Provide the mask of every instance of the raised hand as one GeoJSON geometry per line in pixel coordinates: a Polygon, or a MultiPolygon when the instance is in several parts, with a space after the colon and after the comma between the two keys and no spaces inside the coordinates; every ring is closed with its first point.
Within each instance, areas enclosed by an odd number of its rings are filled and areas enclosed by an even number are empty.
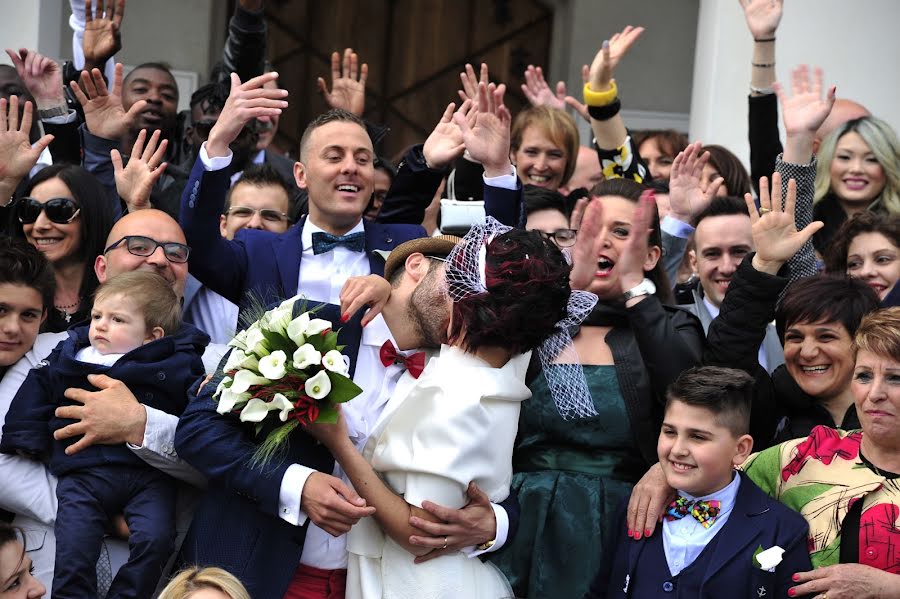
{"type": "Polygon", "coordinates": [[[474,160],[481,163],[485,169],[485,175],[489,177],[504,175],[512,172],[509,154],[511,114],[502,102],[506,88],[504,83],[497,86],[480,82],[478,86],[478,96],[477,113],[465,115],[458,111],[452,116],[454,121],[461,130],[466,149],[474,160]]]}
{"type": "MultiPolygon", "coordinates": [[[[626,241],[616,263],[615,268],[619,271],[616,280],[619,287],[618,291],[619,295],[641,283],[645,277],[645,268],[648,259],[649,235],[652,225],[655,206],[655,197],[651,189],[643,192],[635,209],[631,227],[626,241]]],[[[628,301],[636,303],[646,296],[642,296],[628,301]]]]}
{"type": "Polygon", "coordinates": [[[589,69],[591,90],[600,92],[608,90],[616,67],[620,61],[627,53],[630,48],[644,31],[643,27],[626,26],[621,32],[615,34],[606,42],[602,46],[596,55],[589,69]]]}
{"type": "Polygon", "coordinates": [[[532,106],[546,106],[560,110],[564,110],[566,106],[565,101],[565,97],[567,94],[565,82],[559,81],[556,86],[555,91],[550,88],[544,77],[541,67],[529,64],[524,74],[525,84],[521,84],[522,91],[526,98],[532,106]]]}
{"type": "Polygon", "coordinates": [[[19,98],[13,94],[9,100],[0,98],[0,191],[5,197],[2,201],[10,197],[21,179],[25,177],[36,163],[40,155],[53,139],[53,135],[45,135],[32,147],[29,138],[29,133],[31,129],[33,108],[31,102],[25,102],[21,122],[19,120],[19,98]]]}
{"type": "MultiPolygon", "coordinates": [[[[825,225],[820,221],[815,221],[806,226],[802,231],[797,231],[795,225],[796,183],[794,179],[788,181],[786,197],[782,200],[772,201],[769,185],[766,177],[761,177],[759,188],[760,208],[758,212],[750,193],[745,194],[745,199],[750,215],[752,226],[752,234],[756,251],[752,264],[756,270],[775,275],[783,264],[789,261],[814,234],[825,225]]],[[[782,190],[781,174],[777,172],[772,175],[772,189],[782,190]]]]}
{"type": "Polygon", "coordinates": [[[756,40],[770,39],[774,37],[782,16],[783,8],[783,0],[738,0],[744,12],[745,19],[752,36],[756,40]]]}
{"type": "Polygon", "coordinates": [[[23,83],[34,98],[38,109],[44,109],[66,105],[63,89],[63,79],[60,65],[53,60],[36,52],[21,47],[18,53],[6,48],[6,51],[23,83]]]}
{"type": "Polygon", "coordinates": [[[160,143],[160,129],[154,132],[145,146],[147,133],[146,129],[142,129],[136,139],[127,166],[123,166],[123,161],[119,151],[115,149],[111,149],[111,158],[114,168],[117,193],[127,204],[129,212],[150,208],[150,195],[155,184],[165,171],[167,163],[163,161],[167,148],[168,140],[164,140],[160,143]]]}
{"type": "Polygon", "coordinates": [[[829,115],[835,100],[836,87],[832,86],[827,90],[826,97],[822,98],[823,80],[823,72],[821,68],[815,68],[811,79],[808,65],[799,65],[792,73],[792,95],[788,97],[782,85],[778,83],[774,85],[781,106],[786,135],[805,133],[814,134],[829,115]]]}
{"type": "Polygon", "coordinates": [[[694,142],[678,154],[673,162],[669,183],[670,191],[670,213],[673,218],[686,223],[691,223],[695,217],[707,207],[724,181],[723,177],[719,177],[710,184],[705,193],[701,190],[700,182],[703,168],[710,158],[709,152],[700,153],[703,145],[699,142],[694,142]]]}
{"type": "Polygon", "coordinates": [[[102,67],[105,62],[121,50],[122,46],[120,28],[124,14],[125,0],[97,0],[97,14],[93,12],[92,0],[85,0],[85,27],[82,45],[85,59],[85,67],[102,67]]]}
{"type": "Polygon", "coordinates": [[[575,208],[578,210],[577,225],[575,224],[576,214],[574,210],[571,221],[572,225],[578,232],[572,252],[572,269],[570,273],[570,288],[577,290],[585,290],[589,286],[597,271],[597,259],[603,244],[603,239],[600,234],[603,223],[603,213],[601,200],[597,198],[587,199],[575,208]]]}
{"type": "MultiPolygon", "coordinates": [[[[564,99],[565,104],[572,108],[583,118],[588,122],[590,122],[590,117],[587,106],[574,97],[567,95],[564,99]]],[[[590,67],[587,65],[583,65],[581,73],[582,75],[582,84],[587,84],[590,79],[590,67]]]]}
{"type": "Polygon", "coordinates": [[[83,71],[80,77],[81,85],[74,81],[69,84],[83,109],[87,128],[93,135],[110,140],[120,140],[146,105],[146,100],[136,101],[126,113],[124,109],[121,94],[123,78],[122,63],[115,63],[113,91],[109,91],[100,70],[95,68],[90,71],[83,71]]]}
{"type": "Polygon", "coordinates": [[[331,59],[332,83],[332,88],[330,92],[324,79],[319,76],[317,83],[319,90],[327,104],[332,108],[342,109],[361,117],[364,111],[365,103],[365,87],[368,74],[368,65],[364,62],[360,68],[358,56],[351,48],[346,48],[343,54],[343,61],[339,52],[333,52],[331,59]]]}
{"type": "Polygon", "coordinates": [[[488,66],[485,62],[480,65],[480,73],[477,78],[472,64],[466,64],[465,71],[460,74],[462,89],[458,91],[461,101],[470,100],[477,105],[478,99],[478,88],[481,83],[486,85],[490,84],[488,66]]]}
{"type": "Polygon", "coordinates": [[[283,99],[289,94],[286,90],[265,88],[265,84],[278,78],[278,72],[269,72],[242,83],[236,73],[231,73],[231,89],[227,100],[215,124],[211,130],[206,143],[206,150],[210,157],[227,156],[230,151],[229,146],[238,136],[245,125],[258,117],[277,116],[289,103],[283,99]]]}
{"type": "MultiPolygon", "coordinates": [[[[426,140],[423,149],[423,153],[427,164],[430,168],[437,169],[447,168],[462,155],[465,149],[462,132],[457,124],[453,123],[453,115],[456,107],[455,103],[450,103],[435,128],[426,140]]],[[[466,115],[472,108],[472,100],[467,100],[461,104],[460,111],[466,115]]]]}

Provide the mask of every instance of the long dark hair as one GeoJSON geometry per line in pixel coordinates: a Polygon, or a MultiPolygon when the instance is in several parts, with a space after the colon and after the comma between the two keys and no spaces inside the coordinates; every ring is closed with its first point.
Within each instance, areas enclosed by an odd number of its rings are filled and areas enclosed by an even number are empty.
{"type": "MultiPolygon", "coordinates": [[[[643,192],[648,188],[629,179],[621,178],[603,180],[591,190],[592,196],[600,198],[610,196],[621,197],[637,205],[643,192]]],[[[656,287],[655,295],[662,303],[673,304],[674,300],[670,283],[667,275],[663,266],[662,256],[652,270],[646,273],[646,277],[652,281],[656,287]]],[[[662,249],[662,242],[659,215],[658,211],[654,205],[651,228],[648,240],[649,246],[656,246],[662,249]]]]}
{"type": "MultiPolygon", "coordinates": [[[[23,196],[30,196],[34,188],[40,184],[55,178],[61,180],[69,189],[73,198],[80,207],[79,219],[81,231],[81,243],[74,256],[84,263],[84,270],[79,296],[88,301],[98,286],[98,282],[94,270],[94,260],[104,251],[106,239],[113,225],[112,210],[112,201],[106,189],[95,177],[80,166],[67,165],[54,165],[44,168],[31,179],[23,191],[23,196]]],[[[15,220],[14,227],[17,236],[24,237],[23,225],[15,220]]]]}

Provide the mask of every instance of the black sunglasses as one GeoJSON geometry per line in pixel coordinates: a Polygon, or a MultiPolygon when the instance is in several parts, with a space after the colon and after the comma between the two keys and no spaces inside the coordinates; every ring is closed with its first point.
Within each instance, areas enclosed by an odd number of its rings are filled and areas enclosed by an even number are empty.
{"type": "Polygon", "coordinates": [[[558,247],[569,247],[575,244],[577,232],[577,230],[564,228],[549,233],[544,231],[536,230],[545,240],[551,240],[555,242],[558,247]]]}
{"type": "Polygon", "coordinates": [[[105,254],[125,243],[125,247],[129,253],[137,256],[146,257],[150,256],[155,252],[158,247],[162,247],[165,256],[169,262],[176,263],[187,263],[190,253],[190,248],[186,245],[175,242],[158,242],[150,237],[132,235],[123,237],[106,248],[103,253],[105,254]]]}
{"type": "Polygon", "coordinates": [[[69,224],[80,214],[80,206],[71,198],[53,198],[43,203],[31,197],[23,197],[16,204],[16,216],[21,224],[34,224],[43,210],[46,214],[47,218],[51,221],[58,224],[69,224]]]}

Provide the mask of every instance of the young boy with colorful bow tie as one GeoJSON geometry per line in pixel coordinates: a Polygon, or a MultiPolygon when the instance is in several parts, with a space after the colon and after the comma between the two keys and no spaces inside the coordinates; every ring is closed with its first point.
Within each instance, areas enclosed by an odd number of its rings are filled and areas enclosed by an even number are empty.
{"type": "Polygon", "coordinates": [[[633,597],[750,598],[788,597],[792,574],[810,566],[805,540],[808,527],[804,517],[765,495],[750,479],[735,470],[748,458],[754,442],[748,433],[753,379],[742,371],[716,367],[698,367],[684,372],[668,389],[664,418],[657,446],[659,460],[669,485],[678,491],[665,513],[662,526],[652,535],[642,539],[640,534],[626,529],[624,504],[607,543],[603,564],[585,599],[633,597]]]}

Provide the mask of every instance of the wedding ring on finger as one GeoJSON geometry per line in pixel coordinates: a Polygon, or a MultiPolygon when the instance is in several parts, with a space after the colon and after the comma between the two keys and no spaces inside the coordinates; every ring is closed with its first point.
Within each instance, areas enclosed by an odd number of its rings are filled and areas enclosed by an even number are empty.
{"type": "Polygon", "coordinates": [[[764,215],[769,213],[772,212],[772,208],[759,207],[759,212],[760,216],[764,216],[764,215]]]}
{"type": "Polygon", "coordinates": [[[445,540],[444,544],[441,549],[445,549],[448,547],[449,541],[447,536],[445,536],[445,540]]]}

